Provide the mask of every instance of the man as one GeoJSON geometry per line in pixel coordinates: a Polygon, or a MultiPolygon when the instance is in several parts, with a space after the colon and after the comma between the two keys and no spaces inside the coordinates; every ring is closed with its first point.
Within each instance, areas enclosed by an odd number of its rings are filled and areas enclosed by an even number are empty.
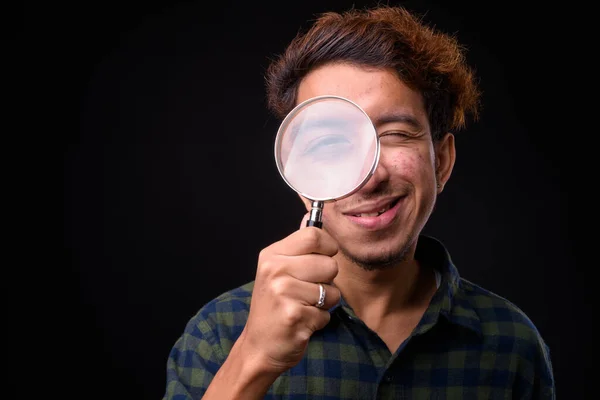
{"type": "Polygon", "coordinates": [[[554,398],[554,382],[548,350],[532,321],[509,301],[461,278],[441,242],[421,234],[439,195],[449,181],[455,160],[454,132],[464,127],[468,118],[477,118],[479,91],[460,47],[454,39],[427,27],[405,9],[388,7],[321,16],[307,33],[298,36],[269,68],[267,76],[269,106],[281,119],[302,101],[321,95],[337,95],[356,102],[370,116],[379,136],[381,153],[377,169],[366,185],[350,197],[324,205],[323,228],[305,227],[260,251],[255,281],[222,295],[205,305],[191,320],[169,356],[165,399],[260,399],[264,398],[367,399],[441,399],[554,398]]]}

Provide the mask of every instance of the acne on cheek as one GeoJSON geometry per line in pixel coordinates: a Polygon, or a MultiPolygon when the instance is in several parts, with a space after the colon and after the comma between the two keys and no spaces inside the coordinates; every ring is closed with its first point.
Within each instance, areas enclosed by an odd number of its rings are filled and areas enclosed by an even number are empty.
{"type": "Polygon", "coordinates": [[[408,153],[404,153],[396,156],[388,160],[392,165],[394,170],[402,171],[402,172],[413,176],[416,171],[416,167],[422,162],[422,156],[414,154],[408,153]]]}
{"type": "Polygon", "coordinates": [[[418,151],[413,152],[402,152],[388,158],[387,161],[391,165],[393,169],[401,171],[412,176],[429,170],[433,164],[434,160],[430,156],[418,151]]]}

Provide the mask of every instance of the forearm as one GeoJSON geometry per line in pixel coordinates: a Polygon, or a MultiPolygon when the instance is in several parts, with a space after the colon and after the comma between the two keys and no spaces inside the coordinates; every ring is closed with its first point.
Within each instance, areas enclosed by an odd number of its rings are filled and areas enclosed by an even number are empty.
{"type": "Polygon", "coordinates": [[[214,377],[201,400],[246,400],[263,399],[269,388],[279,375],[278,373],[269,371],[261,365],[259,358],[243,350],[243,335],[232,348],[228,357],[214,377]]]}

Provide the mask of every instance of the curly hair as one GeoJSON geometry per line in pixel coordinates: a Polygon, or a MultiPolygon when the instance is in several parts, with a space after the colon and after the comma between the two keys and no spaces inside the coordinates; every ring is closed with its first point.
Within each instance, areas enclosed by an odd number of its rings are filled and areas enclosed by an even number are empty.
{"type": "Polygon", "coordinates": [[[432,130],[431,134],[434,142],[447,132],[464,128],[469,117],[478,118],[480,92],[475,81],[474,71],[466,63],[465,50],[454,37],[427,26],[410,12],[402,7],[381,6],[362,10],[353,9],[342,13],[329,12],[321,14],[307,32],[297,34],[282,54],[272,61],[266,72],[267,100],[269,110],[281,119],[295,107],[298,87],[303,78],[313,69],[331,63],[348,63],[360,66],[385,69],[390,68],[396,71],[399,77],[406,85],[422,94],[432,130]]]}

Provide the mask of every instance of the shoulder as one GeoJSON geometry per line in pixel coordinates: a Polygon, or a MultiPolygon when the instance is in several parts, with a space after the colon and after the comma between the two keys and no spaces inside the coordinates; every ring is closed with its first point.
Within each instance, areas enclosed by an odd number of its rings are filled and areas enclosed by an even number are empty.
{"type": "Polygon", "coordinates": [[[458,282],[459,287],[456,294],[456,303],[452,313],[455,320],[478,330],[481,335],[482,350],[486,360],[503,372],[496,372],[495,379],[502,381],[502,376],[513,376],[515,393],[529,393],[531,397],[554,398],[554,379],[550,351],[539,330],[527,314],[514,303],[503,297],[461,277],[458,282]]]}
{"type": "Polygon", "coordinates": [[[197,312],[187,323],[184,331],[172,348],[167,361],[167,395],[171,398],[182,397],[174,393],[185,393],[182,398],[191,398],[190,395],[195,395],[200,398],[227,357],[229,352],[245,326],[254,282],[250,282],[220,295],[202,306],[197,312]]]}
{"type": "Polygon", "coordinates": [[[219,320],[217,321],[227,322],[228,318],[227,317],[235,313],[246,313],[249,309],[254,283],[253,281],[223,293],[204,305],[198,312],[199,317],[219,320]]]}
{"type": "Polygon", "coordinates": [[[497,294],[461,277],[459,284],[462,300],[464,307],[469,308],[476,314],[480,330],[485,342],[499,355],[506,354],[516,355],[534,365],[545,365],[550,369],[549,349],[538,328],[526,313],[511,301],[497,294]]]}
{"type": "Polygon", "coordinates": [[[253,281],[223,293],[202,306],[198,311],[188,322],[185,330],[185,334],[200,338],[200,337],[209,339],[210,341],[221,342],[225,347],[229,347],[227,343],[234,342],[241,333],[245,325],[248,315],[254,282],[253,281]]]}
{"type": "Polygon", "coordinates": [[[524,340],[540,340],[540,334],[534,323],[524,311],[512,302],[507,299],[468,280],[461,278],[459,284],[460,289],[463,298],[477,315],[480,321],[482,333],[490,335],[505,335],[514,336],[524,340]]]}

